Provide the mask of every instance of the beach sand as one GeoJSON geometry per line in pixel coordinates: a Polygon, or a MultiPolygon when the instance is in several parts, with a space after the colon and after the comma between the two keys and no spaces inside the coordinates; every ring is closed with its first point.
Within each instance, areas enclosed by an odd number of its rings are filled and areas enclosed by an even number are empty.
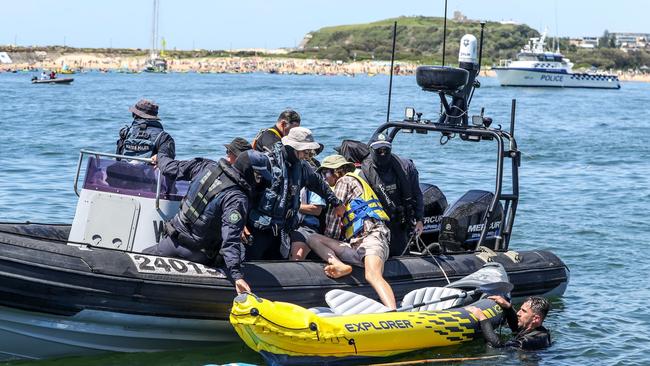
{"type": "MultiPolygon", "coordinates": [[[[168,59],[168,71],[173,72],[223,73],[239,73],[260,72],[286,74],[344,75],[351,76],[362,74],[373,76],[379,74],[388,74],[390,70],[390,61],[370,61],[350,62],[310,59],[285,58],[277,57],[215,57],[168,59]]],[[[38,61],[21,62],[1,65],[0,69],[5,71],[35,69],[59,70],[65,65],[74,70],[92,70],[138,72],[144,69],[148,57],[121,56],[93,53],[73,53],[62,55],[51,54],[38,61]]],[[[629,81],[650,82],[650,74],[617,71],[620,81],[629,81]]],[[[413,75],[418,65],[414,63],[397,61],[394,74],[401,75],[413,75]]],[[[488,77],[495,77],[496,73],[488,68],[484,68],[481,72],[481,76],[488,77]]]]}

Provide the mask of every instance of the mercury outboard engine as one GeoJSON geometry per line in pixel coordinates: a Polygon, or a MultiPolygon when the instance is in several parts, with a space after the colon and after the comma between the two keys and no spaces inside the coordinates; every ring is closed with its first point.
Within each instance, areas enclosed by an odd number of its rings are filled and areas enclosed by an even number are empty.
{"type": "MultiPolygon", "coordinates": [[[[444,252],[461,252],[474,250],[483,230],[483,218],[494,198],[494,193],[480,190],[470,190],[452,205],[447,208],[443,215],[439,240],[444,252]]],[[[487,234],[482,244],[483,246],[494,249],[496,236],[500,234],[500,226],[503,215],[503,206],[499,203],[487,224],[488,228],[487,234]]]]}
{"type": "Polygon", "coordinates": [[[421,238],[426,245],[438,242],[440,227],[443,215],[448,205],[447,199],[441,190],[435,185],[424,183],[420,183],[420,188],[423,195],[424,212],[423,219],[424,229],[421,235],[421,238]]]}

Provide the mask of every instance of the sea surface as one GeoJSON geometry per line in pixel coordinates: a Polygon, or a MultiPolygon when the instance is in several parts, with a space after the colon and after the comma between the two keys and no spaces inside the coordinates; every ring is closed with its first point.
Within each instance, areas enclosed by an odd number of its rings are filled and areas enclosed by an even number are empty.
{"type": "MultiPolygon", "coordinates": [[[[477,115],[484,106],[486,115],[494,119],[493,125],[509,129],[511,99],[517,99],[515,135],[523,155],[520,173],[521,198],[510,248],[517,250],[546,249],[558,254],[571,270],[571,280],[564,297],[555,300],[545,324],[553,333],[553,347],[541,352],[512,352],[489,349],[480,340],[458,347],[427,351],[397,360],[439,358],[500,356],[491,359],[463,362],[470,365],[650,365],[650,289],[650,85],[624,82],[620,90],[503,88],[493,78],[481,78],[482,87],[476,90],[470,112],[477,115]]],[[[71,223],[77,199],[72,187],[80,148],[113,152],[119,129],[131,121],[128,107],[144,96],[159,103],[162,122],[175,139],[177,155],[180,159],[201,156],[215,159],[224,155],[223,145],[238,135],[251,140],[258,130],[272,125],[280,112],[288,106],[301,112],[304,126],[312,129],[317,140],[326,145],[323,158],[345,138],[365,140],[386,119],[388,76],[301,76],[254,74],[239,75],[211,74],[77,74],[72,85],[31,85],[31,75],[2,73],[0,79],[0,221],[23,222],[71,223]]],[[[422,181],[438,185],[451,203],[469,189],[494,190],[496,148],[493,142],[470,143],[456,138],[441,146],[439,135],[399,134],[394,151],[415,161],[422,181]]],[[[99,356],[10,363],[44,365],[123,365],[128,364],[187,365],[219,364],[237,361],[262,364],[263,360],[241,342],[209,349],[148,354],[111,354],[99,356]]],[[[401,76],[394,79],[391,119],[402,119],[405,107],[412,106],[427,119],[436,119],[439,112],[438,96],[418,89],[413,76],[401,76]]]]}

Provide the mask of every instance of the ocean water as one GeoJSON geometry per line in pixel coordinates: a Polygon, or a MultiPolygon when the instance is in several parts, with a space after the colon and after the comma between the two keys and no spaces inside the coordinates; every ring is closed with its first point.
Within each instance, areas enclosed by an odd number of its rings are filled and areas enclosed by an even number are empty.
{"type": "MultiPolygon", "coordinates": [[[[510,100],[517,98],[517,121],[515,133],[523,157],[520,172],[521,198],[510,248],[517,250],[548,249],[560,256],[571,270],[571,281],[565,295],[555,301],[545,324],[552,330],[554,345],[546,351],[530,353],[492,350],[479,341],[462,346],[422,352],[402,359],[499,356],[489,359],[463,362],[468,365],[650,365],[648,290],[650,219],[650,84],[623,82],[621,90],[585,90],[499,87],[495,79],[481,78],[482,87],[476,91],[470,112],[477,114],[485,106],[485,115],[494,118],[494,124],[509,128],[510,100]]],[[[344,138],[366,140],[386,116],[388,77],[183,74],[107,74],[91,73],[76,75],[72,85],[31,85],[28,74],[0,74],[0,221],[70,223],[73,217],[77,199],[72,188],[80,148],[113,152],[119,129],[130,122],[128,107],[144,96],[160,103],[160,116],[165,127],[175,138],[178,158],[206,157],[217,158],[224,154],[224,145],[237,135],[251,139],[259,129],[272,125],[280,111],[290,106],[302,114],[303,122],[326,147],[323,158],[344,138]]],[[[414,160],[420,172],[421,181],[438,185],[451,203],[469,189],[494,189],[496,148],[492,142],[471,143],[455,138],[442,147],[438,135],[402,134],[396,140],[395,151],[414,160]]],[[[195,365],[241,361],[263,364],[262,359],[240,342],[208,349],[147,354],[110,354],[100,356],[10,363],[46,365],[122,365],[126,364],[195,365]]],[[[427,119],[436,119],[439,108],[436,95],[419,90],[412,76],[395,77],[391,119],[402,119],[404,108],[411,105],[427,119]]]]}

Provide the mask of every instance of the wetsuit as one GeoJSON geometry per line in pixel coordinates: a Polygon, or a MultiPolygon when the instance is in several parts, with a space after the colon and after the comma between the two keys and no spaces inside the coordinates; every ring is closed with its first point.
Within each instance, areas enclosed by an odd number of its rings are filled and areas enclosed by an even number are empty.
{"type": "Polygon", "coordinates": [[[484,320],[480,322],[481,329],[486,342],[492,346],[497,348],[508,347],[526,350],[538,350],[550,346],[551,342],[550,332],[545,327],[541,326],[531,330],[520,330],[517,323],[517,316],[513,308],[504,309],[504,314],[508,324],[514,335],[512,339],[505,341],[501,340],[494,330],[489,319],[484,320]]]}

